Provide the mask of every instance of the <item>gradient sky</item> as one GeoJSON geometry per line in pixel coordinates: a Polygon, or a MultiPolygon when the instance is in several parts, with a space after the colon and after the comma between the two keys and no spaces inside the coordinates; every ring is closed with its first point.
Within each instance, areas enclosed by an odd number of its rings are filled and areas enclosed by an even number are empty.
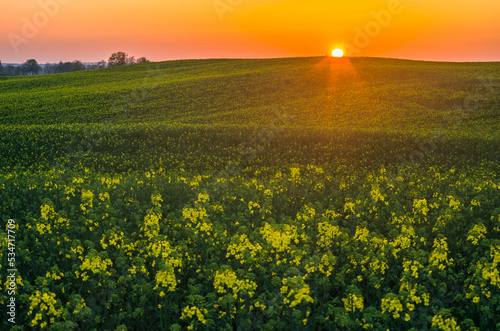
{"type": "Polygon", "coordinates": [[[190,58],[244,58],[314,56],[328,55],[336,46],[349,50],[351,55],[446,61],[500,61],[500,0],[370,0],[348,1],[321,0],[103,0],[5,0],[0,2],[0,59],[3,63],[22,62],[33,57],[40,63],[77,60],[86,61],[107,60],[114,51],[123,51],[136,57],[144,56],[155,61],[190,58]],[[373,13],[381,16],[376,20],[373,13]]]}

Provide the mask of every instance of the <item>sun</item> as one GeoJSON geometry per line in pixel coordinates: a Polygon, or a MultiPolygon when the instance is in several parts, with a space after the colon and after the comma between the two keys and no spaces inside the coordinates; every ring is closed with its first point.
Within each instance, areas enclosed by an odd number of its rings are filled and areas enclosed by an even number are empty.
{"type": "Polygon", "coordinates": [[[337,58],[343,57],[344,54],[342,50],[338,48],[336,50],[335,48],[332,52],[332,56],[335,57],[339,57],[337,58]]]}

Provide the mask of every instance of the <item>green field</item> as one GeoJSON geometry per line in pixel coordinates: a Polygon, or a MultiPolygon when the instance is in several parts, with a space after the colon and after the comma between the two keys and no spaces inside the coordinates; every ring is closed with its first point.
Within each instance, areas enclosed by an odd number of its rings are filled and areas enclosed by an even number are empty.
{"type": "MultiPolygon", "coordinates": [[[[15,330],[44,328],[58,330],[276,330],[288,328],[294,330],[500,330],[500,165],[500,63],[445,63],[372,58],[318,58],[189,60],[142,64],[72,73],[24,77],[0,77],[0,246],[0,303],[3,307],[16,298],[15,330]],[[10,290],[9,269],[17,269],[15,296],[10,290]]],[[[2,328],[13,325],[3,317],[2,328]]]]}

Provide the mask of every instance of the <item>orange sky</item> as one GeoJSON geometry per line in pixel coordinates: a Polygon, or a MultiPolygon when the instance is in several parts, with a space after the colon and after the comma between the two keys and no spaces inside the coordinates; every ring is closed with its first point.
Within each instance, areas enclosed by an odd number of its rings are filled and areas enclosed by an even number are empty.
{"type": "Polygon", "coordinates": [[[0,2],[0,59],[3,63],[24,61],[34,57],[39,63],[77,60],[88,61],[107,60],[113,51],[124,51],[137,57],[144,56],[155,61],[184,58],[285,57],[327,55],[335,46],[347,49],[351,55],[388,57],[448,61],[500,61],[500,0],[369,0],[347,1],[322,0],[93,0],[12,0],[0,2]]]}

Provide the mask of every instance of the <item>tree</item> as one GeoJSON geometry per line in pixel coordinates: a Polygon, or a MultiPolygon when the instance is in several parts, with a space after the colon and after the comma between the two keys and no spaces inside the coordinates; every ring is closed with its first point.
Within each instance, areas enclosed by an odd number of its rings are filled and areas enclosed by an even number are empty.
{"type": "Polygon", "coordinates": [[[54,70],[54,73],[63,73],[68,71],[69,67],[69,62],[65,63],[64,64],[61,60],[56,66],[54,70]]]}
{"type": "Polygon", "coordinates": [[[22,72],[29,75],[35,75],[39,73],[41,69],[41,67],[40,67],[35,59],[28,59],[22,66],[22,72]]]}
{"type": "Polygon", "coordinates": [[[135,58],[133,55],[132,57],[128,57],[126,60],[126,64],[133,64],[137,63],[135,62],[135,58]]]}
{"type": "Polygon", "coordinates": [[[15,67],[11,64],[10,64],[6,66],[3,71],[4,73],[4,75],[11,76],[15,75],[15,67]]]}
{"type": "Polygon", "coordinates": [[[137,64],[151,62],[145,57],[141,57],[137,59],[136,62],[137,64]]]}
{"type": "Polygon", "coordinates": [[[77,60],[76,60],[72,62],[71,61],[70,70],[71,71],[81,71],[85,70],[85,68],[82,62],[77,60]]]}
{"type": "Polygon", "coordinates": [[[2,74],[3,70],[2,64],[0,60],[0,76],[2,74]]]}
{"type": "Polygon", "coordinates": [[[46,63],[43,67],[43,74],[53,74],[57,65],[52,63],[46,63]]]}
{"type": "Polygon", "coordinates": [[[54,70],[54,73],[61,73],[79,71],[85,70],[85,68],[81,61],[76,60],[72,62],[64,62],[60,61],[56,66],[54,70]]]}
{"type": "Polygon", "coordinates": [[[127,54],[123,52],[114,52],[110,57],[108,61],[108,67],[118,66],[122,66],[128,64],[129,59],[127,54]]]}

